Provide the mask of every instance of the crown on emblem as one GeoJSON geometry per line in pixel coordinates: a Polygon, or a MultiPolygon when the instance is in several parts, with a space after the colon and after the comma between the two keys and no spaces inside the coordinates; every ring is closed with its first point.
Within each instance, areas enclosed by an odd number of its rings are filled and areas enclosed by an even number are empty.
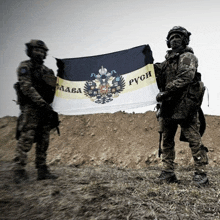
{"type": "Polygon", "coordinates": [[[107,69],[105,67],[104,69],[102,65],[101,69],[99,69],[99,73],[102,75],[106,75],[107,71],[107,69]]]}

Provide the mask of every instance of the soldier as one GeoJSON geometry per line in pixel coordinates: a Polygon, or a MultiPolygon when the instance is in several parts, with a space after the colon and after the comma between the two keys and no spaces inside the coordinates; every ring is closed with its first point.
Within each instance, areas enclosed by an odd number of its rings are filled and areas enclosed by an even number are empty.
{"type": "Polygon", "coordinates": [[[200,185],[208,183],[208,178],[205,171],[205,165],[208,164],[208,159],[207,155],[208,149],[202,144],[199,129],[198,112],[202,112],[200,108],[205,88],[202,82],[200,82],[198,88],[195,93],[195,89],[192,85],[199,77],[199,73],[197,72],[198,64],[198,60],[194,54],[192,48],[188,47],[191,33],[181,26],[175,26],[168,32],[167,39],[167,46],[172,50],[168,50],[164,62],[154,64],[158,87],[160,91],[156,98],[161,104],[160,115],[162,119],[163,131],[163,136],[162,157],[163,169],[158,179],[163,182],[178,182],[174,172],[175,146],[174,138],[179,124],[181,127],[181,135],[185,142],[189,142],[189,146],[191,150],[194,161],[195,172],[193,179],[195,183],[200,185]],[[193,100],[189,95],[190,91],[194,91],[193,95],[195,99],[193,100]]]}
{"type": "Polygon", "coordinates": [[[54,95],[56,82],[56,78],[53,71],[45,66],[43,61],[46,57],[48,49],[44,42],[40,40],[32,40],[28,43],[26,43],[26,53],[31,59],[21,62],[17,70],[18,78],[18,83],[15,84],[15,88],[18,96],[18,103],[20,107],[21,113],[18,119],[16,137],[18,141],[16,147],[14,162],[14,182],[19,183],[28,179],[28,176],[25,167],[27,160],[27,154],[30,150],[34,142],[36,142],[36,158],[35,163],[38,170],[38,180],[47,179],[55,179],[58,177],[50,173],[46,164],[46,157],[49,144],[49,135],[51,128],[48,118],[55,113],[50,105],[52,103],[54,95]]]}

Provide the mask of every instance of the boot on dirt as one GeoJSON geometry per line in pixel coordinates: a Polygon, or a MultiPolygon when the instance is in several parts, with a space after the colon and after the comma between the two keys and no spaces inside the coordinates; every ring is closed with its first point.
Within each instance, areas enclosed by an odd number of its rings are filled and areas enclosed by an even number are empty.
{"type": "Polygon", "coordinates": [[[202,173],[195,172],[193,178],[194,183],[198,186],[204,186],[209,184],[209,181],[207,176],[206,173],[202,172],[202,173]]]}
{"type": "Polygon", "coordinates": [[[17,169],[19,170],[14,170],[14,182],[17,184],[19,184],[28,180],[29,178],[27,173],[25,169],[17,169]]]}
{"type": "Polygon", "coordinates": [[[44,166],[40,166],[38,169],[38,176],[37,180],[53,179],[57,179],[59,177],[53,174],[51,174],[46,165],[44,166]]]}
{"type": "Polygon", "coordinates": [[[159,177],[158,176],[157,182],[162,183],[166,182],[167,183],[178,183],[177,177],[176,176],[174,172],[172,171],[162,171],[159,177]]]}

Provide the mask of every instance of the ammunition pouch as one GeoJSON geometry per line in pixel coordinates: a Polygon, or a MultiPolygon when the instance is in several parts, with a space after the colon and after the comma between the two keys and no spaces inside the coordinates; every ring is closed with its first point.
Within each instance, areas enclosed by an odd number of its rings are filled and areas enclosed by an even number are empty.
{"type": "Polygon", "coordinates": [[[56,86],[56,84],[57,78],[53,75],[45,74],[47,75],[43,75],[42,78],[42,79],[45,83],[53,88],[57,87],[56,86]]]}

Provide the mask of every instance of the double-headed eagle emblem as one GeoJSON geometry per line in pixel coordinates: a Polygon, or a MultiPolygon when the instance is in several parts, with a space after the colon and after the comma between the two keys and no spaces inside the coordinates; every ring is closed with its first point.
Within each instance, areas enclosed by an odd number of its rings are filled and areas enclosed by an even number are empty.
{"type": "Polygon", "coordinates": [[[118,97],[120,92],[124,90],[125,86],[125,81],[123,77],[118,74],[114,69],[110,72],[106,71],[108,70],[102,66],[98,74],[92,73],[90,77],[96,78],[95,79],[87,81],[85,84],[84,89],[84,94],[89,97],[92,101],[99,104],[104,104],[114,100],[112,99],[118,97]]]}

